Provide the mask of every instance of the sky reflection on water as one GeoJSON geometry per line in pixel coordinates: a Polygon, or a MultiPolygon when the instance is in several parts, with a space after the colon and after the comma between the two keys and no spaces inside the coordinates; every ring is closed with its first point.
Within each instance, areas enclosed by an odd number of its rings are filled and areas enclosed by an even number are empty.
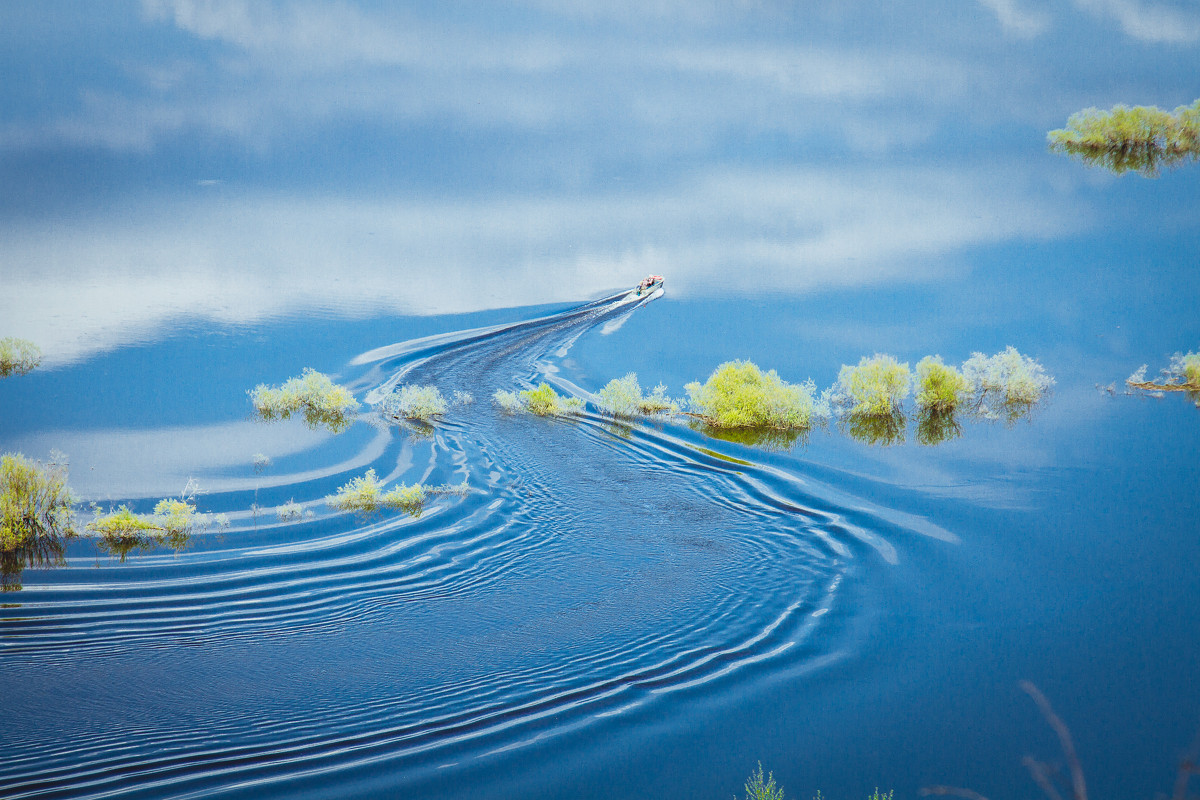
{"type": "MultiPolygon", "coordinates": [[[[1194,454],[1200,419],[1185,398],[1111,398],[1095,388],[1200,344],[1200,215],[1196,168],[1150,180],[1091,171],[1046,151],[1045,134],[1081,108],[1125,102],[1172,108],[1196,100],[1200,10],[1185,0],[1005,0],[826,3],[525,0],[506,4],[184,0],[83,4],[61,1],[0,7],[0,311],[0,335],[33,339],[46,354],[38,371],[0,383],[0,450],[71,455],[73,487],[103,503],[171,496],[193,475],[210,491],[200,510],[232,513],[236,536],[128,564],[26,572],[24,619],[36,640],[43,602],[102,619],[62,634],[103,649],[110,634],[153,637],[159,615],[131,621],[69,598],[80,586],[137,584],[149,604],[167,581],[180,624],[231,637],[226,650],[130,650],[79,667],[69,646],[49,668],[32,657],[10,669],[1,720],[51,720],[34,731],[52,740],[72,706],[99,730],[130,711],[171,731],[181,718],[240,725],[248,708],[279,715],[267,739],[314,708],[341,720],[349,697],[361,707],[475,662],[454,612],[425,627],[441,606],[397,601],[393,581],[409,530],[391,520],[349,532],[327,515],[293,527],[247,515],[295,499],[312,507],[370,464],[409,481],[440,445],[361,425],[336,438],[293,422],[256,426],[244,391],[315,367],[364,392],[411,339],[533,318],[664,273],[666,297],[575,342],[558,375],[591,391],[630,371],[677,394],[727,359],[751,359],[789,380],[831,385],[840,366],[881,350],[911,363],[935,353],[954,363],[1012,345],[1042,362],[1058,381],[1053,398],[1028,421],[940,426],[908,417],[904,443],[884,448],[820,429],[784,450],[749,448],[680,429],[682,457],[827,483],[838,512],[871,528],[882,549],[855,562],[814,662],[759,673],[698,703],[687,697],[652,719],[623,715],[518,749],[504,760],[400,775],[385,763],[308,787],[376,797],[402,777],[415,796],[718,796],[762,758],[795,797],[820,788],[842,800],[894,785],[906,796],[924,781],[962,782],[996,798],[1029,795],[1018,762],[1041,723],[996,686],[1034,677],[1078,731],[1098,796],[1144,796],[1169,785],[1172,754],[1193,732],[1197,609],[1194,454]],[[204,621],[189,584],[244,549],[262,561],[244,587],[258,593],[272,638],[204,621]],[[274,618],[307,594],[313,536],[331,549],[316,612],[274,618]],[[124,697],[130,679],[155,691],[124,697]],[[438,661],[446,641],[462,659],[438,661]],[[388,615],[418,613],[408,629],[388,615]],[[165,701],[186,713],[160,719],[165,701]]],[[[574,506],[543,525],[592,584],[559,586],[553,548],[531,547],[546,571],[521,576],[571,614],[555,621],[567,642],[589,608],[575,597],[631,572],[618,556],[593,575],[596,541],[559,535],[574,506]]],[[[638,511],[625,509],[633,552],[731,567],[770,566],[770,559],[727,557],[688,541],[638,539],[638,511]]],[[[635,604],[650,626],[673,592],[648,567],[604,619],[616,630],[635,604]]],[[[438,519],[495,513],[482,491],[413,525],[454,563],[459,534],[438,519]]],[[[523,432],[563,457],[545,468],[579,507],[595,481],[556,474],[580,431],[531,426],[523,432]]],[[[538,627],[477,595],[485,626],[530,624],[512,650],[538,657],[538,627]]],[[[503,527],[539,510],[518,481],[503,527]]],[[[682,560],[661,568],[682,584],[719,588],[682,560]]],[[[619,449],[586,440],[617,463],[640,438],[626,430],[619,449]]],[[[712,513],[707,498],[692,498],[677,515],[712,513]]],[[[74,768],[71,741],[59,753],[64,772],[74,768]]]]}
{"type": "MultiPolygon", "coordinates": [[[[992,246],[1084,235],[1119,221],[1133,232],[1163,220],[1128,217],[1125,207],[1140,190],[1060,162],[1045,152],[1044,133],[1079,107],[1125,99],[1174,105],[1196,92],[1180,64],[1196,53],[1200,16],[1188,4],[1078,1],[1039,6],[992,0],[930,12],[918,3],[799,9],[777,4],[516,4],[479,11],[474,6],[207,2],[148,0],[102,11],[61,3],[0,11],[10,74],[0,125],[7,199],[0,204],[0,262],[5,286],[0,311],[8,329],[41,343],[49,365],[71,363],[123,345],[153,340],[187,317],[242,323],[311,312],[436,314],[575,300],[632,283],[648,272],[667,273],[678,297],[824,290],[921,282],[972,272],[970,253],[992,246]],[[1106,54],[1106,68],[1085,56],[1106,54]]],[[[1195,190],[1168,177],[1154,189],[1176,203],[1195,190]]]]}

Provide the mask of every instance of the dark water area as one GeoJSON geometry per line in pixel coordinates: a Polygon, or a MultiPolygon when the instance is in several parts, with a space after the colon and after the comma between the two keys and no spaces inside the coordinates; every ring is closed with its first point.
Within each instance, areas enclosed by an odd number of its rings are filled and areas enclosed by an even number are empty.
{"type": "Polygon", "coordinates": [[[1194,103],[1200,15],[1183,0],[779,3],[424,3],[145,0],[92,7],[62,2],[0,5],[0,263],[0,336],[31,340],[44,355],[32,373],[0,378],[0,451],[47,461],[65,453],[81,527],[96,507],[147,513],[194,482],[201,523],[178,549],[150,539],[106,550],[92,534],[66,542],[64,565],[27,564],[0,599],[0,796],[16,798],[730,797],[761,762],[791,797],[861,800],[877,788],[907,800],[931,784],[968,787],[993,800],[1041,796],[1021,759],[1064,764],[1057,738],[1019,682],[1033,681],[1071,729],[1093,798],[1167,796],[1200,721],[1200,534],[1197,471],[1200,411],[1186,394],[1126,394],[1124,379],[1146,363],[1151,379],[1178,353],[1200,350],[1200,184],[1193,164],[1151,178],[1112,175],[1047,151],[1046,134],[1087,106],[1194,103]],[[1056,379],[1050,395],[1009,422],[967,414],[939,430],[909,417],[885,431],[836,417],[792,438],[718,437],[682,414],[618,423],[598,411],[595,393],[627,372],[675,397],[735,358],[824,389],[859,358],[885,352],[910,365],[934,354],[953,365],[1012,346],[1056,379]],[[255,419],[249,392],[309,369],[329,375],[364,405],[345,432],[255,419]],[[386,483],[468,488],[431,494],[421,512],[340,513],[325,500],[370,469],[386,483]],[[384,419],[377,405],[401,383],[470,393],[429,430],[384,419]],[[588,405],[568,419],[504,413],[491,396],[547,383],[588,405]],[[643,303],[622,300],[646,274],[665,274],[665,293],[643,303]]]}

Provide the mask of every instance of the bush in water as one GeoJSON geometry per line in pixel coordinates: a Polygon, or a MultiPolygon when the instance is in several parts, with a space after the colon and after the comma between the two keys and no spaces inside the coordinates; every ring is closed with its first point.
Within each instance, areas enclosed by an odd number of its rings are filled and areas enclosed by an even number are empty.
{"type": "Polygon", "coordinates": [[[303,413],[306,424],[312,428],[325,427],[335,433],[344,432],[350,425],[350,415],[358,410],[359,404],[347,389],[334,383],[326,375],[306,367],[301,376],[292,378],[277,388],[261,384],[249,392],[256,411],[262,420],[286,419],[297,413],[303,413]]]}
{"type": "Polygon", "coordinates": [[[940,356],[926,356],[916,365],[915,376],[917,390],[915,398],[916,405],[920,408],[938,412],[951,412],[970,395],[970,384],[957,368],[944,364],[940,356]]]}
{"type": "Polygon", "coordinates": [[[877,354],[872,357],[863,357],[857,366],[842,366],[832,392],[834,402],[846,409],[849,414],[868,416],[887,416],[899,413],[903,399],[908,395],[911,378],[908,363],[901,364],[890,355],[877,354]]]}
{"type": "Polygon", "coordinates": [[[582,412],[585,404],[580,398],[559,396],[550,385],[544,382],[534,389],[524,390],[517,393],[499,390],[493,394],[494,401],[506,412],[513,413],[524,411],[541,416],[563,416],[582,412]]]}
{"type": "Polygon", "coordinates": [[[423,510],[426,499],[426,487],[420,484],[410,486],[402,484],[384,493],[384,482],[378,479],[374,470],[370,468],[365,475],[354,479],[338,489],[336,494],[325,499],[327,504],[341,511],[350,511],[361,514],[369,514],[385,509],[404,511],[412,516],[419,516],[423,510]]]}
{"type": "Polygon", "coordinates": [[[1011,420],[1014,414],[1018,416],[1031,406],[1039,402],[1055,382],[1036,361],[1019,353],[1015,348],[1009,346],[1004,351],[989,357],[976,352],[962,365],[962,373],[969,383],[980,413],[987,417],[995,417],[994,405],[1005,411],[1011,420]]]}
{"type": "Polygon", "coordinates": [[[621,378],[614,379],[597,393],[598,405],[601,411],[616,416],[630,417],[646,414],[668,413],[678,411],[678,404],[666,395],[666,386],[660,383],[649,396],[644,396],[636,375],[631,372],[621,378]]]}
{"type": "Polygon", "coordinates": [[[37,345],[30,341],[12,337],[0,339],[0,377],[7,377],[11,375],[24,375],[36,368],[41,362],[42,354],[37,345]]]}
{"type": "Polygon", "coordinates": [[[381,408],[383,413],[394,418],[414,419],[427,422],[446,413],[448,404],[441,392],[434,386],[405,385],[400,387],[383,401],[381,408]]]}
{"type": "Polygon", "coordinates": [[[811,380],[801,384],[790,384],[782,380],[773,369],[765,374],[754,363],[747,361],[731,361],[718,366],[703,385],[695,381],[685,386],[691,408],[709,424],[718,427],[741,428],[807,428],[812,425],[813,417],[822,415],[824,411],[814,399],[815,385],[811,380]]]}

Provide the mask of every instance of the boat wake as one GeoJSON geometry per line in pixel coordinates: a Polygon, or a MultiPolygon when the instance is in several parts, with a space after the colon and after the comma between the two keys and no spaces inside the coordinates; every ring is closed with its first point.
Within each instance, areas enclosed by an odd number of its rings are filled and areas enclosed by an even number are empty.
{"type": "Polygon", "coordinates": [[[557,375],[556,364],[587,331],[610,332],[662,292],[617,295],[526,322],[436,336],[382,347],[352,359],[356,391],[376,404],[402,383],[429,384],[474,396],[424,437],[390,426],[386,442],[337,474],[272,488],[274,498],[295,497],[321,513],[289,523],[237,517],[234,528],[180,554],[150,554],[117,564],[76,564],[30,584],[0,627],[0,681],[11,718],[39,718],[64,707],[63,691],[90,704],[14,736],[11,724],[1,734],[0,794],[9,798],[138,796],[207,797],[320,794],[335,785],[342,796],[367,775],[399,794],[432,772],[488,762],[523,746],[547,746],[567,732],[685,718],[698,703],[719,703],[758,680],[798,675],[839,658],[839,634],[855,617],[843,598],[847,578],[864,555],[895,561],[890,532],[917,528],[936,537],[950,534],[885,510],[863,511],[863,504],[795,470],[731,457],[690,429],[665,422],[620,424],[594,412],[568,419],[505,414],[490,403],[491,394],[550,381],[563,391],[579,391],[557,375]],[[467,496],[437,496],[420,517],[387,514],[365,519],[323,508],[318,499],[369,467],[390,481],[469,485],[467,496]]]}

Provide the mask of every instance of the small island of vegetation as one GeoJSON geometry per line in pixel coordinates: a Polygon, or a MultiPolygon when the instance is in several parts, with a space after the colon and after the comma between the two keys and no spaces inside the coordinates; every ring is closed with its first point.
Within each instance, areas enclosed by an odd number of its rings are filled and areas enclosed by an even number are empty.
{"type": "Polygon", "coordinates": [[[1066,128],[1050,131],[1048,135],[1049,146],[1052,152],[1062,153],[1079,159],[1089,166],[1100,166],[1118,175],[1132,170],[1148,177],[1157,177],[1163,167],[1172,168],[1186,162],[1200,159],[1200,99],[1189,106],[1180,106],[1172,113],[1153,106],[1127,107],[1119,104],[1108,111],[1092,108],[1076,113],[1069,118],[1066,128]]]}
{"type": "Polygon", "coordinates": [[[374,469],[369,469],[365,475],[353,479],[339,489],[335,495],[326,498],[326,503],[337,510],[357,513],[361,515],[369,515],[384,509],[403,511],[414,517],[422,513],[427,496],[427,487],[417,484],[410,486],[401,484],[385,492],[385,483],[377,477],[374,469]]]}
{"type": "Polygon", "coordinates": [[[745,428],[806,429],[812,426],[815,417],[827,416],[827,409],[817,402],[815,384],[810,380],[800,384],[791,384],[781,379],[773,369],[765,373],[754,362],[738,360],[720,364],[704,383],[693,382],[686,385],[692,414],[714,428],[745,428]]]}
{"type": "Polygon", "coordinates": [[[527,412],[540,416],[564,416],[581,413],[586,405],[581,398],[559,396],[549,384],[542,382],[538,387],[514,393],[510,391],[498,390],[493,394],[493,399],[500,408],[509,413],[527,412]]]}
{"type": "Polygon", "coordinates": [[[313,429],[323,427],[336,434],[345,431],[351,424],[353,414],[359,409],[359,404],[345,387],[333,383],[329,377],[310,368],[305,368],[301,376],[292,378],[279,387],[273,387],[261,384],[249,392],[253,404],[260,419],[267,421],[290,418],[293,414],[301,413],[306,424],[313,429]]]}
{"type": "Polygon", "coordinates": [[[1132,390],[1138,390],[1153,394],[1165,392],[1186,392],[1191,400],[1200,408],[1200,352],[1175,353],[1169,366],[1161,371],[1162,378],[1158,381],[1147,380],[1146,375],[1149,366],[1144,364],[1126,380],[1126,385],[1132,390]]]}
{"type": "Polygon", "coordinates": [[[94,519],[85,526],[88,531],[97,535],[100,548],[124,562],[129,553],[138,550],[149,550],[165,546],[177,551],[185,547],[195,532],[213,522],[223,527],[229,523],[223,516],[212,518],[206,514],[198,514],[195,499],[200,489],[194,480],[189,480],[178,498],[167,498],[157,501],[152,514],[137,514],[124,504],[106,513],[97,508],[93,509],[94,519]]]}

